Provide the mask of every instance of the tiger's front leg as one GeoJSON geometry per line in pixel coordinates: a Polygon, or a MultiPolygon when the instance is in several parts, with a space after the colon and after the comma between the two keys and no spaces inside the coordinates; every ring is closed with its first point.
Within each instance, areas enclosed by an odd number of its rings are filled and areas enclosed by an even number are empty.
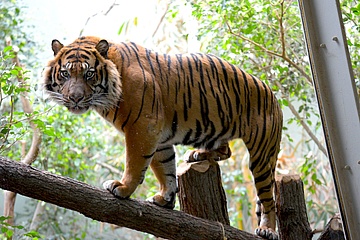
{"type": "Polygon", "coordinates": [[[108,180],[103,183],[103,187],[109,191],[115,196],[122,199],[128,198],[136,189],[138,185],[142,183],[146,171],[149,165],[150,160],[143,157],[140,157],[136,159],[132,156],[131,161],[126,160],[125,170],[123,176],[120,181],[118,180],[108,180]],[[136,167],[131,166],[134,163],[136,167]]]}
{"type": "Polygon", "coordinates": [[[151,202],[155,204],[166,208],[173,209],[175,206],[176,195],[177,189],[176,172],[175,153],[174,149],[172,145],[158,148],[150,165],[154,173],[160,184],[160,191],[154,196],[148,199],[151,202]]]}
{"type": "MultiPolygon", "coordinates": [[[[157,137],[152,135],[148,134],[147,130],[142,128],[136,129],[134,128],[125,133],[126,151],[126,159],[124,173],[120,181],[118,180],[109,180],[103,183],[103,187],[109,191],[115,196],[122,199],[127,198],[136,190],[137,186],[143,182],[146,171],[155,153],[157,141],[157,137]]],[[[146,127],[148,125],[142,124],[146,127]]]]}

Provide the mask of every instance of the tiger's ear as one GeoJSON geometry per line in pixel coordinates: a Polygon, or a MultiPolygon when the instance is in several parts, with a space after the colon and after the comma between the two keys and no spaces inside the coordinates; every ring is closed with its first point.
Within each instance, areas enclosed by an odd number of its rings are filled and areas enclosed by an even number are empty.
{"type": "Polygon", "coordinates": [[[109,49],[109,43],[105,40],[104,39],[100,41],[96,46],[96,50],[105,58],[107,58],[107,54],[109,49]]]}
{"type": "Polygon", "coordinates": [[[54,56],[56,56],[59,51],[65,46],[59,42],[59,41],[55,39],[53,40],[52,41],[52,49],[54,53],[54,56]]]}

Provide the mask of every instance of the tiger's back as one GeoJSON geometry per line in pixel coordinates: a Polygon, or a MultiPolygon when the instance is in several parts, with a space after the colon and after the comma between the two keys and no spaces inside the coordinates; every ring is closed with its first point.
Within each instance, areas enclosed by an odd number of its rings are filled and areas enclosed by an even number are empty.
{"type": "MultiPolygon", "coordinates": [[[[197,148],[213,149],[220,145],[217,140],[228,140],[241,137],[247,144],[254,138],[252,129],[263,125],[266,129],[261,130],[267,132],[274,131],[273,138],[280,139],[275,133],[281,133],[282,119],[281,110],[274,95],[269,87],[259,80],[224,60],[214,56],[200,53],[194,54],[181,54],[173,55],[159,54],[132,43],[128,44],[123,43],[117,45],[114,56],[109,55],[109,58],[113,57],[117,66],[122,66],[120,70],[124,79],[129,79],[129,82],[123,81],[123,88],[124,100],[128,92],[130,99],[134,92],[134,83],[141,96],[141,105],[138,112],[143,111],[144,107],[151,108],[153,114],[163,114],[165,125],[161,143],[191,145],[197,148]],[[129,65],[138,65],[135,69],[129,69],[129,65]],[[134,80],[133,75],[140,75],[139,80],[134,80]],[[130,85],[128,91],[126,84],[130,85]]],[[[255,136],[256,140],[262,136],[255,136]]],[[[121,128],[125,127],[128,121],[121,128]]]]}
{"type": "Polygon", "coordinates": [[[60,103],[64,102],[70,111],[75,111],[73,106],[95,109],[99,114],[124,133],[127,152],[125,173],[120,181],[114,180],[108,181],[103,185],[116,196],[123,198],[128,197],[143,180],[146,169],[150,165],[160,183],[160,192],[151,199],[155,204],[172,208],[175,200],[176,184],[175,153],[172,145],[178,144],[190,145],[201,149],[192,153],[190,157],[193,162],[208,159],[226,159],[232,154],[228,146],[228,140],[239,138],[243,139],[250,153],[250,168],[253,173],[258,196],[263,206],[257,234],[265,237],[276,239],[273,193],[274,171],[281,138],[282,120],[282,113],[276,98],[269,87],[259,80],[226,61],[215,56],[200,53],[171,55],[154,52],[133,43],[109,43],[93,37],[83,37],[66,47],[53,42],[55,59],[48,64],[51,68],[45,75],[45,85],[50,95],[63,98],[60,103]],[[50,86],[61,85],[56,76],[71,75],[62,83],[64,91],[55,89],[50,86]],[[86,77],[89,71],[96,73],[95,78],[89,81],[86,77]],[[69,64],[74,65],[79,62],[77,71],[68,68],[69,64]],[[74,86],[85,89],[81,94],[74,86]],[[77,103],[72,102],[73,95],[77,96],[77,103]],[[84,76],[80,84],[78,78],[84,76]],[[67,106],[67,101],[73,103],[67,106]],[[87,98],[89,103],[85,103],[87,98]]]}

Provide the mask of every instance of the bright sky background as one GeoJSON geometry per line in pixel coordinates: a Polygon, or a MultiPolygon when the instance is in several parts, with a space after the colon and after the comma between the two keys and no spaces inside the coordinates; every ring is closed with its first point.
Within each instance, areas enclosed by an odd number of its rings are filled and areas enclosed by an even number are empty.
{"type": "MultiPolygon", "coordinates": [[[[167,1],[155,0],[116,0],[116,6],[105,16],[104,14],[115,1],[113,0],[22,0],[23,4],[28,7],[25,10],[27,14],[26,19],[27,24],[34,26],[36,42],[47,45],[51,51],[50,44],[53,39],[57,39],[66,45],[74,41],[80,34],[80,30],[85,28],[83,35],[93,35],[115,41],[123,41],[130,40],[139,43],[143,43],[152,34],[165,10],[165,5],[167,1]],[[133,19],[138,16],[138,25],[134,31],[127,34],[125,39],[117,34],[121,25],[125,22],[133,19]],[[88,18],[96,14],[98,14],[91,18],[85,27],[85,23],[87,22],[88,18]]],[[[47,57],[51,57],[52,52],[45,49],[47,57]]]]}

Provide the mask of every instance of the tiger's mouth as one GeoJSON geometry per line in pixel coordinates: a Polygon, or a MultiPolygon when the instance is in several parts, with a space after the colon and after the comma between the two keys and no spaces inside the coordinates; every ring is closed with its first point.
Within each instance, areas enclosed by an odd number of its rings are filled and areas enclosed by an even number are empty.
{"type": "Polygon", "coordinates": [[[89,110],[89,106],[84,107],[76,106],[72,106],[74,107],[67,106],[68,110],[72,113],[77,114],[82,114],[88,111],[89,110]]]}

